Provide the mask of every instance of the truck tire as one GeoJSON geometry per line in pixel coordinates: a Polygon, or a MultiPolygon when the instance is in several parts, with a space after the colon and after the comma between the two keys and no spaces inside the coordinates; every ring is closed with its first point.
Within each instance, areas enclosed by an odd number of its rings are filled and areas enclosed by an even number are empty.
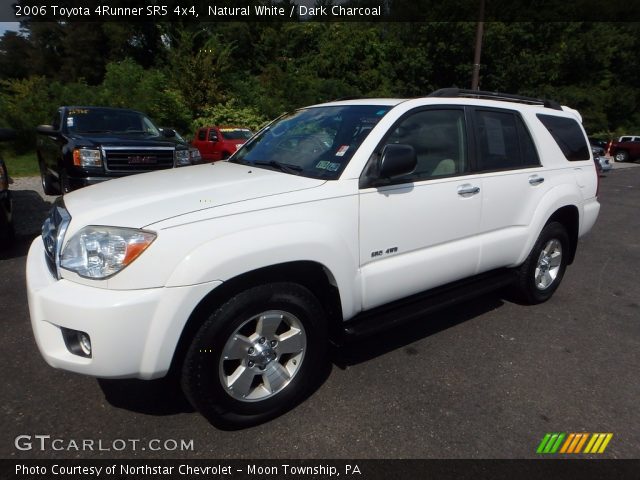
{"type": "Polygon", "coordinates": [[[614,160],[617,162],[624,162],[628,161],[629,157],[629,155],[627,151],[623,150],[620,150],[616,152],[614,156],[614,160]]]}
{"type": "Polygon", "coordinates": [[[517,278],[514,288],[517,298],[527,304],[537,304],[547,301],[557,289],[562,279],[566,269],[569,250],[569,238],[565,227],[557,222],[551,222],[544,227],[525,262],[517,269],[517,278]]]}
{"type": "Polygon", "coordinates": [[[52,182],[51,175],[47,173],[46,168],[42,162],[39,162],[39,167],[42,187],[45,194],[48,195],[58,195],[62,192],[54,186],[52,182]]]}
{"type": "Polygon", "coordinates": [[[193,406],[215,426],[227,429],[242,428],[264,422],[292,408],[316,387],[317,374],[326,364],[327,330],[322,307],[309,290],[297,284],[283,282],[256,286],[235,295],[210,314],[196,334],[187,352],[182,369],[181,380],[183,391],[193,406]]]}

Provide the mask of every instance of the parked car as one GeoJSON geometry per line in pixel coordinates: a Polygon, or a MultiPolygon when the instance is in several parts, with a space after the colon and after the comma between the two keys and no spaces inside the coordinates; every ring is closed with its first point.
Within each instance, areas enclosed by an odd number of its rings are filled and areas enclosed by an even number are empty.
{"type": "Polygon", "coordinates": [[[189,146],[177,138],[173,130],[160,131],[148,117],[140,112],[127,109],[86,106],[66,106],[58,108],[51,125],[42,125],[37,128],[39,135],[37,153],[43,189],[47,195],[56,195],[114,178],[191,164],[189,146]]]}
{"type": "Polygon", "coordinates": [[[616,162],[624,162],[640,158],[640,136],[626,135],[627,136],[622,136],[617,140],[612,141],[608,151],[613,157],[616,162]]]}
{"type": "MultiPolygon", "coordinates": [[[[0,247],[4,246],[11,242],[14,236],[14,229],[12,211],[13,213],[13,206],[11,192],[9,189],[10,179],[7,167],[4,160],[0,155],[0,247]]],[[[0,141],[8,141],[15,138],[15,131],[8,129],[0,129],[0,141]]]]}
{"type": "Polygon", "coordinates": [[[327,360],[327,342],[401,327],[403,321],[428,315],[437,308],[509,285],[524,303],[538,304],[551,298],[577,253],[580,238],[592,228],[599,214],[598,181],[591,150],[577,113],[554,102],[488,92],[445,89],[423,98],[345,100],[302,108],[279,118],[251,139],[228,161],[120,179],[66,195],[58,201],[28,253],[26,279],[32,326],[41,355],[54,367],[99,377],[155,379],[176,372],[190,402],[215,425],[239,427],[262,422],[292,407],[313,389],[327,360]]]}
{"type": "Polygon", "coordinates": [[[199,149],[203,162],[210,162],[229,158],[238,149],[253,135],[250,129],[238,127],[226,127],[211,126],[198,129],[195,133],[192,145],[199,149]]]}
{"type": "Polygon", "coordinates": [[[613,167],[609,162],[609,160],[606,156],[605,151],[602,147],[598,147],[591,145],[594,161],[597,169],[599,173],[609,172],[613,167]]]}
{"type": "Polygon", "coordinates": [[[593,146],[601,148],[606,152],[606,150],[609,144],[609,141],[602,139],[594,137],[588,137],[590,144],[593,146]]]}

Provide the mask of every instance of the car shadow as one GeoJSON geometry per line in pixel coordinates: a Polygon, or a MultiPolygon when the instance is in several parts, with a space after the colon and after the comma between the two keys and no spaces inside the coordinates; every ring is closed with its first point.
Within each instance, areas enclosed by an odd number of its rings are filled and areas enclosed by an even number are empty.
{"type": "MultiPolygon", "coordinates": [[[[368,337],[351,339],[341,345],[333,346],[332,351],[332,361],[338,368],[345,369],[350,366],[365,362],[400,348],[405,348],[409,355],[412,351],[410,345],[420,340],[496,309],[504,305],[504,292],[499,290],[465,302],[439,310],[403,324],[396,328],[368,337]]],[[[375,321],[375,317],[371,317],[370,321],[375,321]]]]}

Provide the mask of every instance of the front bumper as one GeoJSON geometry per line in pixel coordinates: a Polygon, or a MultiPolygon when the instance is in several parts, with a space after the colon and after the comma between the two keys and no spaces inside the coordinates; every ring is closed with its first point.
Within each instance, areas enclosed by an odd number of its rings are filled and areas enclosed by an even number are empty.
{"type": "Polygon", "coordinates": [[[182,287],[144,289],[138,290],[110,290],[78,284],[64,279],[58,280],[53,277],[47,267],[42,239],[38,237],[32,242],[27,261],[27,293],[32,326],[38,347],[45,360],[53,367],[102,378],[131,378],[152,379],[164,376],[169,369],[178,340],[189,317],[197,305],[207,294],[221,283],[217,281],[182,287]],[[71,353],[65,344],[61,328],[83,331],[90,336],[92,347],[92,358],[87,358],[71,353]]]}

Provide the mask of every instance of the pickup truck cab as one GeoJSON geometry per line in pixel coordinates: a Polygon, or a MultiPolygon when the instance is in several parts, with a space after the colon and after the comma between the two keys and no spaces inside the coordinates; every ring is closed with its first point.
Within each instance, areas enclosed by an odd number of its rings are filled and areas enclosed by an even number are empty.
{"type": "Polygon", "coordinates": [[[195,134],[191,144],[199,150],[203,162],[211,162],[229,158],[233,154],[253,135],[250,129],[237,127],[226,127],[211,126],[198,129],[195,134]]]}
{"type": "Polygon", "coordinates": [[[548,301],[559,287],[567,266],[576,258],[578,239],[591,229],[599,213],[598,180],[591,150],[577,113],[554,102],[487,92],[446,89],[423,98],[345,100],[306,107],[282,116],[247,142],[230,160],[121,179],[69,194],[56,204],[29,252],[26,276],[31,322],[40,352],[51,366],[99,377],[153,379],[176,373],[190,402],[215,425],[238,427],[260,423],[293,407],[314,388],[327,359],[327,342],[402,327],[402,321],[417,317],[426,321],[437,308],[508,285],[528,305],[548,301]]]}
{"type": "Polygon", "coordinates": [[[37,156],[43,189],[47,195],[57,195],[115,178],[133,174],[191,165],[189,146],[170,129],[161,130],[143,113],[127,109],[86,106],[63,106],[58,109],[50,125],[41,125],[36,128],[38,133],[37,156]]]}

